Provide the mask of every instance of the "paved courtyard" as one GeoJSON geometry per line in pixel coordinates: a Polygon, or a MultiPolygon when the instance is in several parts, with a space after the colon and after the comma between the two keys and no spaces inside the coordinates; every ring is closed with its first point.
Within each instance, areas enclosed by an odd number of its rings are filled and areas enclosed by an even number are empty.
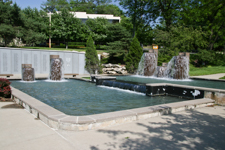
{"type": "Polygon", "coordinates": [[[108,128],[96,130],[82,131],[78,132],[70,131],[54,130],[45,125],[43,122],[37,119],[27,111],[12,102],[0,102],[0,147],[4,150],[49,150],[87,150],[112,150],[116,149],[121,150],[135,150],[164,149],[199,149],[220,150],[224,149],[225,137],[225,107],[220,106],[199,108],[191,111],[180,112],[175,114],[162,116],[134,122],[108,128]]]}

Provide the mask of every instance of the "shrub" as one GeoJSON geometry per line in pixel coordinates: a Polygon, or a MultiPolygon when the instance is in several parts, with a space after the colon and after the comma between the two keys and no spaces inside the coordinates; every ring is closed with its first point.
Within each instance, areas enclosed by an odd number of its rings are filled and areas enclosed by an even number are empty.
{"type": "Polygon", "coordinates": [[[65,47],[65,44],[61,43],[60,42],[60,46],[65,47]]]}
{"type": "Polygon", "coordinates": [[[211,50],[198,50],[198,53],[196,54],[191,55],[190,58],[190,63],[197,67],[207,66],[211,65],[212,66],[225,66],[225,55],[211,50]]]}
{"type": "Polygon", "coordinates": [[[86,45],[86,42],[68,42],[68,45],[86,45]]]}
{"type": "Polygon", "coordinates": [[[143,51],[140,45],[140,42],[138,40],[136,36],[135,36],[132,41],[129,49],[129,53],[125,56],[124,60],[126,64],[126,68],[129,73],[134,73],[138,68],[139,60],[140,62],[143,52],[143,51]]]}
{"type": "Polygon", "coordinates": [[[0,78],[0,97],[10,98],[11,94],[11,90],[10,86],[11,82],[9,82],[9,80],[4,78],[0,78]]]}
{"type": "Polygon", "coordinates": [[[95,50],[94,42],[91,36],[90,35],[87,41],[86,47],[87,45],[87,47],[85,55],[85,68],[89,73],[90,74],[94,74],[97,69],[98,71],[99,67],[99,61],[96,49],[95,50]]]}

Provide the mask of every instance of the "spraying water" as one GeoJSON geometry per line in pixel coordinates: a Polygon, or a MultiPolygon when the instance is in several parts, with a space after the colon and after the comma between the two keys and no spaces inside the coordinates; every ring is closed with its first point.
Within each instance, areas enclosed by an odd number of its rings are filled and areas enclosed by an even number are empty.
{"type": "Polygon", "coordinates": [[[163,75],[167,78],[178,79],[184,80],[182,79],[188,79],[189,77],[189,57],[185,56],[178,55],[180,56],[174,56],[170,61],[168,64],[166,71],[165,70],[165,75],[163,75]]]}
{"type": "Polygon", "coordinates": [[[157,58],[157,53],[144,53],[142,56],[141,60],[139,63],[138,72],[137,70],[137,75],[146,76],[152,76],[164,78],[175,79],[181,80],[188,79],[189,77],[189,53],[179,53],[179,55],[178,56],[174,56],[170,61],[166,67],[166,65],[160,66],[157,67],[157,62],[158,56],[157,58]]]}
{"type": "Polygon", "coordinates": [[[153,76],[155,72],[157,69],[157,57],[156,53],[144,53],[142,56],[141,61],[139,63],[138,72],[137,70],[137,75],[148,76],[153,76]]]}

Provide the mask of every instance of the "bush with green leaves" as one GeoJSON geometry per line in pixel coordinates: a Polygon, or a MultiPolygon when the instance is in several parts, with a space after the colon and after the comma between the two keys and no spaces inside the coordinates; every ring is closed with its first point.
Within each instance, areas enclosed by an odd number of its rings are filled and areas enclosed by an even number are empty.
{"type": "Polygon", "coordinates": [[[206,66],[210,65],[213,66],[225,66],[225,55],[219,52],[216,52],[212,50],[198,50],[198,53],[194,54],[191,54],[190,57],[190,63],[197,67],[206,66]]]}
{"type": "Polygon", "coordinates": [[[138,65],[140,61],[143,54],[143,51],[138,40],[136,36],[135,36],[132,41],[130,46],[128,54],[126,55],[124,59],[126,66],[126,68],[129,73],[133,73],[138,69],[138,65]]]}
{"type": "Polygon", "coordinates": [[[86,46],[87,50],[86,48],[85,59],[85,69],[90,73],[88,74],[93,74],[97,71],[95,70],[98,70],[100,65],[99,66],[99,61],[96,49],[95,48],[94,42],[91,36],[90,35],[87,41],[86,46]]]}

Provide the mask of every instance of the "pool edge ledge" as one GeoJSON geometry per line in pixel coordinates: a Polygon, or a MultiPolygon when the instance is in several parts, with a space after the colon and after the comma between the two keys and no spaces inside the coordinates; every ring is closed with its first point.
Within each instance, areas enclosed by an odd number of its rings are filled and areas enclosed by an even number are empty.
{"type": "Polygon", "coordinates": [[[150,118],[154,117],[173,113],[186,110],[192,109],[209,106],[214,104],[214,100],[207,98],[198,99],[180,102],[165,104],[158,105],[145,107],[113,112],[98,114],[94,115],[80,116],[73,116],[67,115],[40,101],[28,95],[13,87],[11,87],[12,91],[12,99],[18,104],[22,106],[29,112],[49,126],[51,128],[58,130],[67,130],[80,131],[96,129],[104,128],[108,127],[122,124],[150,118]]]}

